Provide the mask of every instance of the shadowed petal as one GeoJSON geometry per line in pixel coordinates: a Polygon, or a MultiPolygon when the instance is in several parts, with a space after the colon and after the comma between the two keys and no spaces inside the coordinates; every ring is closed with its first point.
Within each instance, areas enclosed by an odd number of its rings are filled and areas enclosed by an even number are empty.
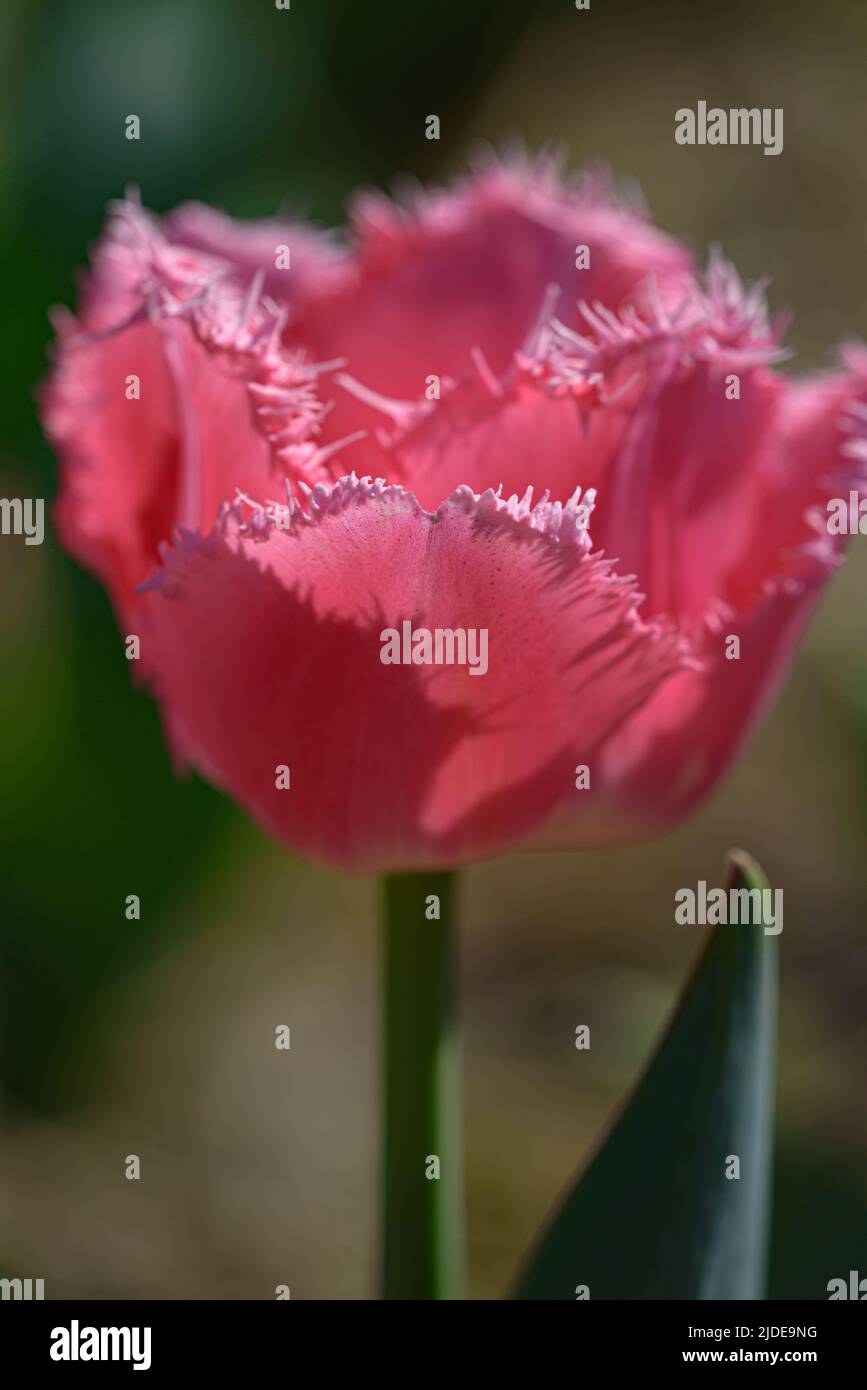
{"type": "Polygon", "coordinates": [[[821,581],[787,585],[767,594],[751,611],[730,618],[700,646],[701,670],[682,672],[665,684],[604,748],[597,767],[597,798],[593,805],[578,800],[556,828],[549,828],[537,839],[537,848],[570,845],[596,846],[635,841],[664,832],[693,809],[709,793],[737,755],[747,737],[774,697],[821,594],[821,581]],[[740,659],[726,659],[726,638],[739,638],[740,659]]]}

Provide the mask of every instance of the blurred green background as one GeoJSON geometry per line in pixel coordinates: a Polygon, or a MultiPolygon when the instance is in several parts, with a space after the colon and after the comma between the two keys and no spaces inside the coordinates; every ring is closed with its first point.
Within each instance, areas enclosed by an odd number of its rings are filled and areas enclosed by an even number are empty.
{"type": "MultiPolygon", "coordinates": [[[[210,787],[173,778],[154,705],[134,689],[105,594],[48,539],[40,549],[8,537],[0,542],[0,817],[0,1086],[0,1261],[6,1273],[45,1278],[48,1297],[265,1297],[287,1282],[294,1298],[370,1297],[375,1293],[378,1027],[376,884],[323,872],[287,857],[210,787]],[[291,1054],[272,1046],[278,1022],[292,1026],[291,1054]],[[142,1181],[124,1180],[126,1154],[142,1156],[142,1181]],[[142,921],[124,919],[126,894],[141,895],[142,921]]],[[[772,307],[794,306],[795,371],[820,365],[841,336],[867,333],[866,7],[854,1],[661,5],[484,0],[294,0],[288,13],[260,0],[6,0],[0,11],[0,242],[5,338],[0,493],[53,497],[56,465],[38,427],[33,391],[45,373],[49,305],[69,302],[107,201],[133,182],[157,211],[193,197],[258,217],[280,207],[336,224],[349,189],[407,172],[435,179],[460,169],[474,140],[565,141],[576,165],[597,154],[640,182],[658,222],[704,253],[717,240],[749,279],[772,273],[772,307]],[[698,101],[785,108],[785,150],[777,159],[750,148],[684,149],[673,143],[674,109],[698,101]],[[141,142],[124,139],[126,114],[142,117],[141,142]],[[441,116],[442,140],[423,139],[427,114],[441,116]]],[[[744,845],[785,892],[778,1151],[771,1294],[824,1299],[827,1280],[867,1266],[867,1125],[865,1073],[867,738],[865,542],[856,540],[780,703],[712,804],[665,841],[618,853],[523,857],[486,864],[465,874],[462,944],[471,1295],[499,1296],[549,1205],[630,1084],[700,945],[697,934],[672,928],[673,888],[718,876],[726,848],[744,845]],[[591,1052],[575,1052],[574,1028],[591,1024],[591,1052]]]]}

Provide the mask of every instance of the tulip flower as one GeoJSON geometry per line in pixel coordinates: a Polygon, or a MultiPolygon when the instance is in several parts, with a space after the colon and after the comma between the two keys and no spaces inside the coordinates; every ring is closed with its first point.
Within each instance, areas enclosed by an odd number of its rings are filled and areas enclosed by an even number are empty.
{"type": "MultiPolygon", "coordinates": [[[[44,398],[45,422],[63,463],[56,521],[66,547],[108,587],[123,631],[141,636],[141,672],[159,701],[173,755],[226,791],[275,837],[300,854],[343,869],[405,874],[439,913],[447,870],[519,846],[586,847],[657,834],[689,812],[723,776],[781,680],[843,544],[824,524],[829,498],[863,488],[867,353],[850,347],[831,371],[797,382],[781,374],[783,324],[717,253],[703,275],[688,252],[594,172],[571,184],[548,158],[490,161],[444,192],[409,191],[397,203],[371,192],[354,200],[347,244],[291,221],[240,222],[196,204],[155,220],[132,198],[114,207],[84,287],[79,317],[59,315],[56,366],[44,398]]],[[[443,963],[421,934],[412,947],[437,980],[443,963]]]]}

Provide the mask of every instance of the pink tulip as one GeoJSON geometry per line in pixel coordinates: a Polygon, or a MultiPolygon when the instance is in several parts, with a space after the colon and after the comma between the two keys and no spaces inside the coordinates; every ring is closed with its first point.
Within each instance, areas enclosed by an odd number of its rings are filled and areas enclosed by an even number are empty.
{"type": "Polygon", "coordinates": [[[685,250],[616,198],[599,175],[566,186],[548,160],[489,163],[458,187],[393,203],[374,193],[356,200],[348,252],[324,234],[287,222],[239,224],[207,208],[185,205],[159,224],[132,201],[114,209],[87,282],[80,319],[61,318],[56,370],[45,397],[45,418],[64,464],[56,520],[66,546],[109,587],[124,633],[141,635],[141,668],[159,698],[174,754],[228,792],[279,839],[313,859],[356,870],[388,870],[457,864],[521,844],[584,846],[657,833],[692,808],[724,772],[782,676],[843,543],[826,526],[827,499],[863,487],[867,352],[850,348],[833,371],[796,384],[778,373],[781,325],[768,323],[760,289],[747,290],[718,256],[702,278],[685,250]],[[487,646],[475,668],[454,633],[487,646]]]}

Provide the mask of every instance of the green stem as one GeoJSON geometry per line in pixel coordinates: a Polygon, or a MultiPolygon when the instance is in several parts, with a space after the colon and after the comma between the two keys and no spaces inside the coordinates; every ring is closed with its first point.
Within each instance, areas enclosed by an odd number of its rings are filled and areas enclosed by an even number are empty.
{"type": "Polygon", "coordinates": [[[456,934],[454,923],[454,874],[448,873],[387,875],[384,884],[384,1087],[382,1296],[386,1299],[461,1299],[464,1291],[464,1219],[461,1060],[455,1004],[456,934]],[[439,903],[439,920],[429,918],[436,897],[439,903]]]}

